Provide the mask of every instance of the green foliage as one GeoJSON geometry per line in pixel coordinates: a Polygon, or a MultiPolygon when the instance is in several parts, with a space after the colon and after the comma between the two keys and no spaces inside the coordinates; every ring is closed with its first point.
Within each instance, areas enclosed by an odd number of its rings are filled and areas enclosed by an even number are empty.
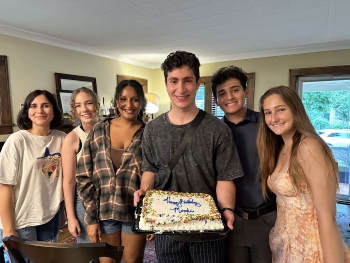
{"type": "Polygon", "coordinates": [[[320,129],[333,128],[337,129],[345,128],[349,128],[350,116],[350,91],[327,91],[323,92],[303,92],[302,100],[305,108],[308,114],[310,119],[316,130],[320,129]],[[336,119],[342,121],[342,124],[330,125],[329,122],[329,117],[331,108],[333,108],[335,112],[336,119]]]}
{"type": "Polygon", "coordinates": [[[115,101],[113,96],[110,100],[110,106],[111,108],[115,108],[116,104],[115,106],[115,101]]]}

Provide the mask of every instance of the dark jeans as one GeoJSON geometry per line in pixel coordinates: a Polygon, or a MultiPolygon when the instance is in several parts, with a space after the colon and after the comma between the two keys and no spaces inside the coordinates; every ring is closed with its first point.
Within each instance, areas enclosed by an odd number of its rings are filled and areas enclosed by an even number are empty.
{"type": "Polygon", "coordinates": [[[177,241],[169,236],[165,235],[155,235],[155,247],[157,258],[159,263],[223,263],[223,257],[224,239],[216,240],[212,241],[198,242],[187,242],[177,241]]]}
{"type": "MultiPolygon", "coordinates": [[[[16,231],[20,237],[26,239],[34,241],[56,242],[58,241],[59,219],[59,211],[50,221],[42,225],[26,227],[21,229],[17,229],[16,231]]],[[[12,257],[10,253],[9,252],[10,262],[14,263],[16,262],[12,257]]],[[[33,263],[33,262],[23,255],[27,263],[33,263]]],[[[3,238],[3,232],[1,228],[0,230],[0,235],[1,241],[3,238]]]]}

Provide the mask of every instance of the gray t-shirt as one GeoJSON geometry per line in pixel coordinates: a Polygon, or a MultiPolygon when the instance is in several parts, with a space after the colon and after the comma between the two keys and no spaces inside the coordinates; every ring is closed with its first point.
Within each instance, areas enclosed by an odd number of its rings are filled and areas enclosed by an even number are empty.
{"type": "MultiPolygon", "coordinates": [[[[236,147],[233,139],[231,131],[227,125],[211,114],[207,114],[195,132],[190,142],[172,172],[172,178],[170,190],[182,192],[197,192],[210,194],[217,202],[216,193],[216,187],[217,181],[223,181],[232,180],[242,176],[243,172],[236,147]]],[[[171,123],[168,118],[168,114],[164,113],[147,124],[143,136],[143,154],[142,171],[149,171],[155,173],[155,188],[163,179],[164,172],[158,172],[166,167],[180,142],[183,135],[191,123],[183,125],[175,125],[171,123]]],[[[198,240],[194,238],[187,237],[185,241],[198,240]]]]}

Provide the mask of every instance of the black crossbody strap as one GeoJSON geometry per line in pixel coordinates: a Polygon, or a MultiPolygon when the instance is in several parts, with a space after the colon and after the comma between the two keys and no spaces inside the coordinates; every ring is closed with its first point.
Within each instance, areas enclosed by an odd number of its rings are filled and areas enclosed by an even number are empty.
{"type": "Polygon", "coordinates": [[[182,155],[188,144],[191,140],[191,139],[197,128],[200,124],[204,118],[206,114],[206,112],[200,109],[198,113],[193,121],[190,125],[189,127],[182,138],[171,159],[168,164],[168,168],[169,167],[171,171],[175,166],[182,155]]]}

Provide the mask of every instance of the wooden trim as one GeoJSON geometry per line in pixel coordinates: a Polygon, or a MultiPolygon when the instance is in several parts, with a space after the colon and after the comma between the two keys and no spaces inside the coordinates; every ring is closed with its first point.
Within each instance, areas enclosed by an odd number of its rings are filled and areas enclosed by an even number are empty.
{"type": "Polygon", "coordinates": [[[15,125],[11,126],[8,126],[0,127],[0,134],[9,134],[13,133],[13,128],[11,128],[15,125]]]}
{"type": "Polygon", "coordinates": [[[289,69],[289,87],[296,89],[297,89],[297,81],[298,77],[312,76],[317,75],[331,75],[350,74],[350,65],[345,65],[341,66],[335,66],[319,67],[305,68],[293,69],[289,69]]]}
{"type": "Polygon", "coordinates": [[[8,67],[7,56],[0,56],[0,134],[9,134],[13,133],[13,127],[14,125],[12,121],[11,103],[10,92],[9,80],[8,67]]]}
{"type": "Polygon", "coordinates": [[[56,90],[60,91],[61,89],[62,91],[61,81],[62,79],[73,80],[83,81],[87,82],[91,82],[93,87],[93,91],[97,94],[97,83],[96,78],[92,77],[83,76],[66,74],[62,73],[55,73],[56,90]]]}
{"type": "Polygon", "coordinates": [[[209,113],[211,113],[212,107],[212,102],[213,104],[212,97],[211,80],[211,76],[209,77],[201,77],[201,84],[204,84],[205,88],[205,111],[209,113]]]}
{"type": "Polygon", "coordinates": [[[145,93],[149,92],[148,91],[148,80],[146,79],[136,77],[132,76],[122,75],[117,75],[117,84],[123,80],[130,80],[132,79],[138,81],[142,86],[145,93]]]}
{"type": "Polygon", "coordinates": [[[248,84],[247,88],[249,89],[248,100],[247,107],[252,110],[254,110],[254,104],[255,86],[255,73],[246,73],[246,74],[248,78],[248,84]]]}

